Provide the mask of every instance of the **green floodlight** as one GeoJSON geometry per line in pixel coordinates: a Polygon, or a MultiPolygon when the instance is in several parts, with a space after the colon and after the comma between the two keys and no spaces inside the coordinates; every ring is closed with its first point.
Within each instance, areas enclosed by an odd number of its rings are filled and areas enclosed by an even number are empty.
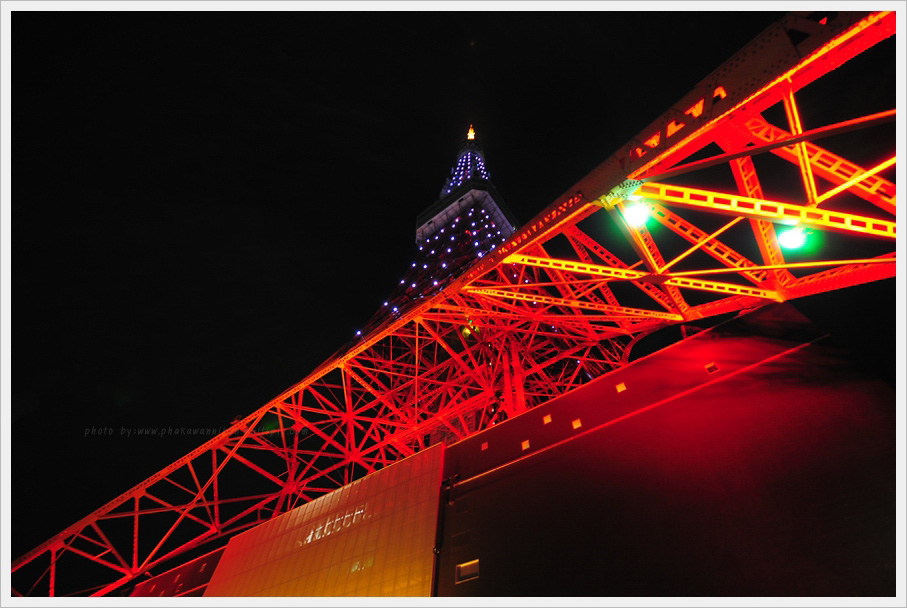
{"type": "Polygon", "coordinates": [[[779,245],[784,249],[791,250],[802,248],[806,243],[807,239],[806,231],[801,226],[796,226],[779,233],[777,237],[779,245]]]}
{"type": "Polygon", "coordinates": [[[625,207],[622,212],[624,218],[628,225],[635,227],[639,227],[644,226],[650,215],[650,209],[644,204],[637,202],[625,207]]]}

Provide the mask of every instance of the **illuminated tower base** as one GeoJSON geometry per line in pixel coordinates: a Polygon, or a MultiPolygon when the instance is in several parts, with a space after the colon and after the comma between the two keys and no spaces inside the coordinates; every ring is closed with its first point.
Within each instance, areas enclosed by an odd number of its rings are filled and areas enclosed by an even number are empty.
{"type": "Polygon", "coordinates": [[[894,479],[893,396],[889,386],[860,372],[792,307],[779,304],[736,318],[603,377],[571,393],[447,447],[433,447],[231,539],[208,585],[199,560],[137,586],[134,595],[171,595],[179,589],[210,596],[403,596],[870,596],[894,594],[894,479]],[[666,378],[665,366],[677,372],[666,378]]]}

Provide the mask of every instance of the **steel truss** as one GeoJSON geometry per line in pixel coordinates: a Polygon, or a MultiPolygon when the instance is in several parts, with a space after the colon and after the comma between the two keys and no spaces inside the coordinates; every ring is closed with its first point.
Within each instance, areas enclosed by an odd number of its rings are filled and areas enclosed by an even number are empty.
{"type": "Polygon", "coordinates": [[[656,121],[490,255],[478,260],[440,292],[404,310],[232,427],[16,560],[13,565],[14,595],[108,594],[209,542],[232,535],[440,441],[456,441],[572,389],[628,362],[631,344],[663,327],[895,276],[895,200],[893,146],[876,145],[878,160],[868,168],[815,144],[820,137],[878,127],[893,117],[894,110],[805,129],[796,99],[801,90],[895,33],[893,12],[818,15],[790,14],[721,66],[656,121]],[[845,238],[837,253],[857,238],[874,252],[856,257],[799,253],[788,261],[778,244],[776,231],[793,222],[828,239],[845,238]],[[764,197],[758,165],[766,154],[788,161],[800,184],[782,201],[764,197]],[[647,205],[651,220],[647,226],[633,226],[623,218],[628,205],[647,205]],[[699,187],[700,171],[723,169],[729,181],[721,187],[699,187]],[[772,125],[764,115],[772,106],[784,107],[785,125],[772,125]]]}

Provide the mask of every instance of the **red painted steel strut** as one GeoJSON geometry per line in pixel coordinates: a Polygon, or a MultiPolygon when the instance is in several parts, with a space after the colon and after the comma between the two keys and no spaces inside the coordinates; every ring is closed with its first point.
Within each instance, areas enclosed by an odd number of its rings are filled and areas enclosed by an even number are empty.
{"type": "MultiPolygon", "coordinates": [[[[894,162],[894,148],[879,151],[890,163],[869,171],[846,159],[847,150],[829,152],[811,143],[825,132],[798,111],[796,99],[805,85],[820,79],[894,33],[894,13],[842,13],[804,29],[802,15],[788,15],[711,74],[657,120],[487,256],[477,260],[437,292],[390,317],[300,381],[217,436],[12,562],[13,594],[63,595],[80,590],[95,596],[107,594],[209,542],[225,538],[436,443],[455,441],[563,393],[628,362],[627,344],[668,325],[756,307],[768,302],[819,293],[894,276],[895,196],[889,169],[894,162]],[[793,221],[828,238],[861,239],[879,251],[870,257],[817,252],[786,260],[775,235],[793,221]],[[789,161],[800,183],[783,202],[763,198],[759,154],[776,154],[789,161]],[[697,168],[728,165],[728,187],[696,187],[697,168]],[[60,587],[69,568],[80,572],[80,563],[92,564],[93,579],[74,589],[60,587]],[[793,125],[772,126],[759,114],[776,103],[785,104],[793,125]],[[724,156],[698,166],[689,157],[712,143],[722,147],[724,156]],[[638,204],[656,220],[647,226],[630,224],[623,212],[638,204]],[[614,234],[622,230],[637,258],[612,253],[614,234]],[[841,197],[869,202],[869,209],[837,208],[841,197]],[[816,183],[817,175],[840,188],[824,199],[816,183]],[[796,45],[786,33],[794,29],[810,33],[796,45]],[[771,146],[771,141],[793,137],[785,145],[771,146]],[[703,218],[714,218],[714,225],[699,225],[703,218]]],[[[880,123],[877,115],[848,121],[848,129],[880,123]]]]}

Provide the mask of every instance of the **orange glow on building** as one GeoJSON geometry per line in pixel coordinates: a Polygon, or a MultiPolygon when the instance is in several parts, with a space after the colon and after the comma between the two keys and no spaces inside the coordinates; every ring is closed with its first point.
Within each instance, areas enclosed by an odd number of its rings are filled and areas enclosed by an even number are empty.
{"type": "Polygon", "coordinates": [[[239,596],[431,596],[435,537],[443,452],[443,446],[438,445],[349,484],[232,538],[205,591],[206,597],[239,596]]]}

